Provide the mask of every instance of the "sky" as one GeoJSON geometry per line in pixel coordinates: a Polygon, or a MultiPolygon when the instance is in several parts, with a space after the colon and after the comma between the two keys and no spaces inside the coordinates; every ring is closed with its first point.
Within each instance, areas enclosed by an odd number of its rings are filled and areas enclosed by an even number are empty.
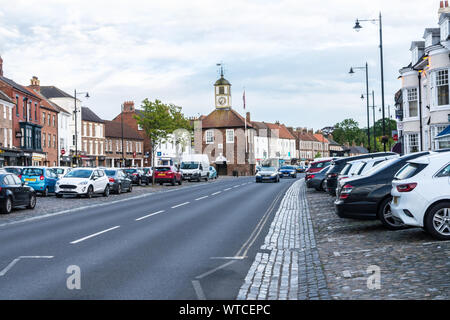
{"type": "MultiPolygon", "coordinates": [[[[122,102],[132,100],[139,106],[144,98],[155,99],[181,106],[186,116],[208,115],[214,108],[214,83],[221,74],[216,64],[222,62],[225,69],[225,78],[232,83],[233,108],[244,115],[242,96],[246,91],[246,104],[252,120],[271,122],[280,121],[288,126],[318,129],[335,124],[347,118],[354,118],[362,127],[367,125],[366,103],[359,98],[365,91],[365,70],[359,70],[352,77],[348,73],[350,67],[362,67],[368,62],[370,89],[375,91],[375,104],[381,107],[381,93],[379,51],[379,31],[377,23],[361,22],[363,28],[359,33],[352,30],[356,19],[375,19],[382,12],[385,79],[385,103],[393,108],[395,92],[400,88],[398,69],[410,64],[410,41],[422,40],[425,28],[438,26],[438,0],[381,0],[377,1],[337,0],[229,0],[220,2],[208,0],[149,0],[145,1],[59,0],[0,0],[0,54],[3,59],[4,75],[23,85],[29,85],[32,76],[37,76],[43,85],[54,85],[71,94],[76,90],[89,92],[90,98],[82,102],[105,120],[109,120],[119,114],[122,102]]],[[[377,107],[377,118],[381,117],[377,107]]]]}

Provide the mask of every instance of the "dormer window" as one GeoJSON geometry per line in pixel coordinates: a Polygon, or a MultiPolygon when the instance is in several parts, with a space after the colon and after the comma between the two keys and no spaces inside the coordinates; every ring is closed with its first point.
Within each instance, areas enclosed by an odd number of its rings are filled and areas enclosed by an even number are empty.
{"type": "Polygon", "coordinates": [[[419,48],[417,47],[412,50],[412,63],[413,65],[417,63],[419,58],[419,48]]]}
{"type": "Polygon", "coordinates": [[[425,40],[425,47],[429,47],[433,45],[433,34],[430,32],[427,36],[425,40]]]}
{"type": "Polygon", "coordinates": [[[447,40],[449,36],[449,20],[447,19],[445,19],[441,25],[441,41],[447,41],[447,40]]]}

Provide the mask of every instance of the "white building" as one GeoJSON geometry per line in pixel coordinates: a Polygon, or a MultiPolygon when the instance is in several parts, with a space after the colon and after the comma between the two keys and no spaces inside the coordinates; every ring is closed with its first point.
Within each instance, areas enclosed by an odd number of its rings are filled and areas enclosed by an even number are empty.
{"type": "Polygon", "coordinates": [[[446,146],[450,141],[450,137],[437,140],[437,136],[450,125],[449,75],[450,67],[450,9],[447,2],[441,1],[441,7],[439,11],[439,28],[426,28],[423,37],[425,41],[413,41],[411,47],[411,63],[400,70],[402,82],[401,93],[397,99],[399,112],[397,128],[403,141],[404,152],[409,153],[427,150],[435,150],[446,146]]]}

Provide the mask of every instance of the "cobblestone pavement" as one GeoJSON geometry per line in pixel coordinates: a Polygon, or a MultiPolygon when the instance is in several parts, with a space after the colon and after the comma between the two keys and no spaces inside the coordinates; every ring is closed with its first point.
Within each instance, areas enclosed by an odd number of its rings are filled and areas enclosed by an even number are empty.
{"type": "Polygon", "coordinates": [[[320,256],[324,269],[330,294],[333,299],[450,299],[450,241],[440,242],[435,240],[420,228],[410,228],[398,231],[390,231],[386,229],[377,221],[364,221],[339,218],[334,212],[334,199],[325,193],[309,189],[307,195],[316,238],[320,256]],[[367,283],[372,273],[367,272],[370,266],[376,266],[380,268],[380,289],[369,289],[367,283]]]}
{"type": "Polygon", "coordinates": [[[141,196],[158,192],[162,192],[175,189],[188,188],[201,184],[209,184],[224,180],[225,179],[233,179],[230,177],[220,177],[219,179],[206,182],[185,182],[180,186],[171,186],[166,184],[162,186],[158,184],[154,186],[133,186],[133,191],[130,193],[123,193],[119,195],[115,194],[110,194],[108,198],[101,195],[96,195],[91,199],[68,196],[59,199],[52,195],[48,197],[37,196],[37,203],[35,209],[33,210],[17,208],[9,215],[0,214],[0,226],[8,223],[21,221],[30,218],[37,217],[60,212],[71,209],[101,204],[105,204],[112,201],[119,200],[141,196]]]}
{"type": "Polygon", "coordinates": [[[312,223],[306,200],[304,179],[293,184],[286,193],[275,216],[260,252],[258,252],[241,288],[237,298],[241,300],[267,300],[330,299],[321,265],[314,235],[312,223]]]}

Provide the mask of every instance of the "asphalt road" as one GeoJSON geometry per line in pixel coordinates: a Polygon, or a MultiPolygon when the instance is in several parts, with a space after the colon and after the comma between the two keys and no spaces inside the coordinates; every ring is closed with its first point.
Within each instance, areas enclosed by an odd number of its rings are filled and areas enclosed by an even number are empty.
{"type": "Polygon", "coordinates": [[[235,299],[258,249],[266,234],[283,194],[295,180],[286,178],[278,184],[256,184],[253,178],[243,177],[195,187],[154,194],[136,199],[122,201],[67,213],[38,220],[0,227],[0,299],[235,299]],[[81,288],[69,290],[67,281],[75,285],[72,266],[79,267],[81,288]]]}

